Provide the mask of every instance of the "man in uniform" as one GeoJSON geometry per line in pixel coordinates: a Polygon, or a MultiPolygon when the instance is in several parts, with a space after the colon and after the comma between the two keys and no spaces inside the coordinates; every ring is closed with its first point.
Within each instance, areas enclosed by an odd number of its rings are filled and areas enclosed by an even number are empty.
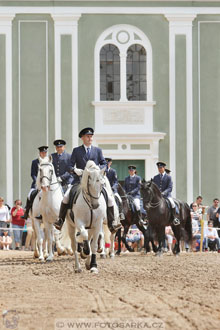
{"type": "MultiPolygon", "coordinates": [[[[102,151],[100,148],[92,146],[93,137],[94,131],[92,128],[88,127],[81,130],[79,134],[79,138],[81,138],[83,143],[81,146],[74,148],[71,156],[70,165],[70,171],[74,172],[74,167],[84,170],[88,160],[94,160],[95,164],[100,166],[101,168],[106,167],[106,161],[103,156],[102,151]]],[[[69,194],[71,187],[66,192],[64,196],[63,200],[61,204],[59,218],[54,224],[57,229],[61,230],[63,224],[65,220],[66,215],[69,205],[68,206],[69,200],[69,194]]],[[[108,225],[111,232],[116,232],[122,226],[116,223],[114,217],[114,210],[112,198],[106,191],[108,195],[108,202],[107,211],[108,225]]],[[[80,180],[78,176],[75,173],[73,183],[78,183],[80,180]]]]}
{"type": "Polygon", "coordinates": [[[141,181],[141,177],[137,175],[136,174],[136,166],[132,165],[129,165],[128,167],[129,173],[129,177],[128,175],[125,179],[124,185],[125,191],[127,195],[131,195],[133,198],[135,206],[137,213],[139,223],[143,223],[142,222],[140,207],[140,193],[141,181]]]}
{"type": "Polygon", "coordinates": [[[173,223],[177,225],[178,223],[179,225],[179,220],[180,219],[176,218],[176,207],[174,202],[171,196],[172,189],[173,185],[171,176],[167,174],[165,170],[166,164],[163,162],[157,162],[156,166],[157,165],[159,173],[158,175],[154,176],[153,181],[158,187],[160,191],[162,194],[162,196],[169,199],[172,209],[172,211],[173,223]]]}
{"type": "Polygon", "coordinates": [[[118,184],[117,173],[115,169],[111,168],[112,162],[112,158],[105,158],[105,159],[107,163],[106,175],[108,179],[115,197],[117,198],[119,203],[118,202],[120,220],[124,220],[125,218],[125,217],[122,210],[123,206],[122,205],[122,201],[120,196],[118,193],[118,184]]]}
{"type": "Polygon", "coordinates": [[[65,151],[65,147],[66,143],[65,141],[61,139],[56,139],[58,140],[55,140],[53,144],[54,144],[56,148],[56,152],[51,155],[53,160],[53,164],[57,178],[57,179],[61,184],[62,188],[64,192],[64,194],[67,189],[69,184],[71,184],[73,180],[71,175],[69,172],[70,163],[71,155],[65,151]]]}
{"type": "MultiPolygon", "coordinates": [[[[28,217],[28,215],[33,203],[34,199],[36,196],[38,192],[38,191],[36,188],[36,182],[38,171],[39,158],[36,159],[32,161],[31,170],[32,183],[30,191],[28,195],[27,202],[26,200],[25,212],[23,216],[20,218],[27,219],[28,217]]],[[[47,156],[48,146],[42,146],[38,148],[39,152],[39,156],[43,159],[44,158],[47,156]]],[[[41,216],[37,217],[37,218],[41,219],[41,216]]]]}

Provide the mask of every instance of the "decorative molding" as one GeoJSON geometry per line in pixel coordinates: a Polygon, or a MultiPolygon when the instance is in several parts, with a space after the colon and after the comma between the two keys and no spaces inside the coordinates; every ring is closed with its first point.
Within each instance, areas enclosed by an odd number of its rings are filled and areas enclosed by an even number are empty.
{"type": "Polygon", "coordinates": [[[205,15],[214,14],[220,14],[220,7],[203,7],[199,6],[197,7],[193,6],[185,7],[164,7],[135,7],[131,6],[127,7],[117,7],[113,6],[109,7],[100,7],[96,6],[92,7],[83,7],[71,6],[73,7],[52,6],[48,7],[48,6],[5,6],[0,8],[0,15],[9,13],[14,14],[37,14],[66,15],[89,14],[130,14],[134,15],[155,14],[167,15],[178,14],[190,14],[194,15],[207,14],[205,15]]]}
{"type": "Polygon", "coordinates": [[[5,107],[6,115],[6,144],[5,148],[6,154],[5,158],[6,164],[6,200],[9,205],[13,205],[13,153],[12,134],[13,130],[12,119],[12,21],[15,15],[6,13],[0,15],[0,34],[5,35],[5,50],[6,66],[5,70],[6,78],[6,89],[5,87],[6,95],[6,109],[5,107]]]}
{"type": "Polygon", "coordinates": [[[169,22],[169,86],[170,120],[170,167],[172,171],[173,185],[173,196],[176,197],[176,131],[175,100],[176,96],[175,89],[175,35],[186,35],[186,110],[187,150],[187,201],[190,202],[193,200],[193,130],[193,114],[192,91],[192,21],[195,19],[196,15],[181,15],[177,13],[173,15],[165,15],[169,22]]]}
{"type": "Polygon", "coordinates": [[[82,15],[78,14],[65,14],[61,15],[55,14],[51,14],[54,21],[54,27],[55,49],[55,112],[55,138],[62,138],[61,125],[61,35],[71,35],[72,41],[72,146],[78,146],[78,21],[82,15]]]}
{"type": "Polygon", "coordinates": [[[164,139],[166,133],[156,132],[145,134],[132,134],[134,133],[126,134],[117,134],[113,133],[110,135],[104,133],[100,134],[96,133],[94,136],[94,143],[97,145],[118,145],[118,149],[108,149],[110,148],[104,150],[105,157],[111,157],[116,160],[117,159],[123,160],[124,159],[136,159],[145,160],[145,172],[147,176],[144,178],[148,179],[152,178],[157,172],[156,163],[159,159],[159,141],[164,139]],[[148,144],[150,146],[149,149],[137,149],[135,150],[130,147],[134,144],[140,144],[144,145],[148,144]]]}
{"type": "Polygon", "coordinates": [[[102,101],[100,102],[91,102],[95,107],[95,128],[96,134],[106,134],[111,136],[115,133],[122,133],[126,135],[132,131],[133,135],[141,133],[145,134],[147,133],[151,134],[153,131],[153,108],[156,102],[136,101],[129,101],[125,102],[115,101],[102,101]]]}

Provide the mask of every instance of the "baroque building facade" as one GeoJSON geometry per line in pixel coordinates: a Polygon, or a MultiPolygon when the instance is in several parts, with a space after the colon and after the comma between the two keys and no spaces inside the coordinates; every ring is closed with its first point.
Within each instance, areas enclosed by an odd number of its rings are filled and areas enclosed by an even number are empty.
{"type": "Polygon", "coordinates": [[[47,144],[53,153],[53,140],[59,138],[67,140],[67,152],[79,144],[78,132],[82,127],[90,126],[95,128],[94,143],[103,149],[104,156],[114,158],[113,167],[117,169],[119,180],[123,180],[127,173],[127,166],[131,163],[137,166],[138,174],[148,180],[158,172],[155,164],[158,160],[165,161],[170,169],[174,183],[173,196],[191,202],[198,194],[202,194],[207,203],[220,194],[218,179],[218,165],[220,158],[218,150],[220,113],[219,89],[220,83],[220,38],[220,10],[219,1],[167,1],[130,0],[108,1],[67,1],[45,0],[13,1],[0,1],[0,109],[1,113],[0,132],[1,143],[0,148],[1,159],[0,188],[1,193],[10,205],[18,197],[24,200],[30,185],[30,167],[32,159],[36,158],[38,146],[47,144]]]}

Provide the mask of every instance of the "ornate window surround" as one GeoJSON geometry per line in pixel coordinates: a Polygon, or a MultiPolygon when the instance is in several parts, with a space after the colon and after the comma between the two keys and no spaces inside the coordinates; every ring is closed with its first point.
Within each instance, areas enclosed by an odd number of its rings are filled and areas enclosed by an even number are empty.
{"type": "Polygon", "coordinates": [[[95,78],[95,102],[100,102],[100,76],[99,57],[100,51],[103,46],[107,44],[113,44],[119,48],[120,54],[121,65],[120,66],[121,93],[120,102],[124,102],[128,101],[126,94],[126,63],[127,51],[130,46],[134,44],[139,44],[145,48],[147,55],[147,64],[146,68],[147,80],[147,101],[152,102],[153,91],[152,76],[152,49],[150,41],[147,37],[141,30],[134,26],[125,24],[121,24],[112,26],[103,32],[99,37],[96,43],[95,47],[94,56],[95,78]]]}

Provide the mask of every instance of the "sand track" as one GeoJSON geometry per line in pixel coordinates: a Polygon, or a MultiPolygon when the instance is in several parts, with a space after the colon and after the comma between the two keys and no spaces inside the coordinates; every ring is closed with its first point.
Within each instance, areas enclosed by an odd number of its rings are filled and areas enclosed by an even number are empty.
{"type": "MultiPolygon", "coordinates": [[[[1,293],[0,305],[2,310],[15,310],[19,318],[17,329],[28,330],[53,330],[55,319],[62,318],[79,318],[83,317],[104,319],[111,318],[158,318],[165,322],[166,329],[220,329],[220,254],[208,253],[194,253],[182,254],[178,257],[164,255],[162,258],[136,253],[125,254],[113,260],[109,259],[105,260],[98,259],[99,275],[94,275],[86,271],[82,261],[83,273],[75,274],[73,270],[73,258],[69,256],[61,257],[56,257],[52,263],[43,263],[33,259],[31,252],[11,251],[0,251],[1,293]]],[[[3,324],[3,318],[1,315],[0,329],[8,329],[3,324]]]]}

